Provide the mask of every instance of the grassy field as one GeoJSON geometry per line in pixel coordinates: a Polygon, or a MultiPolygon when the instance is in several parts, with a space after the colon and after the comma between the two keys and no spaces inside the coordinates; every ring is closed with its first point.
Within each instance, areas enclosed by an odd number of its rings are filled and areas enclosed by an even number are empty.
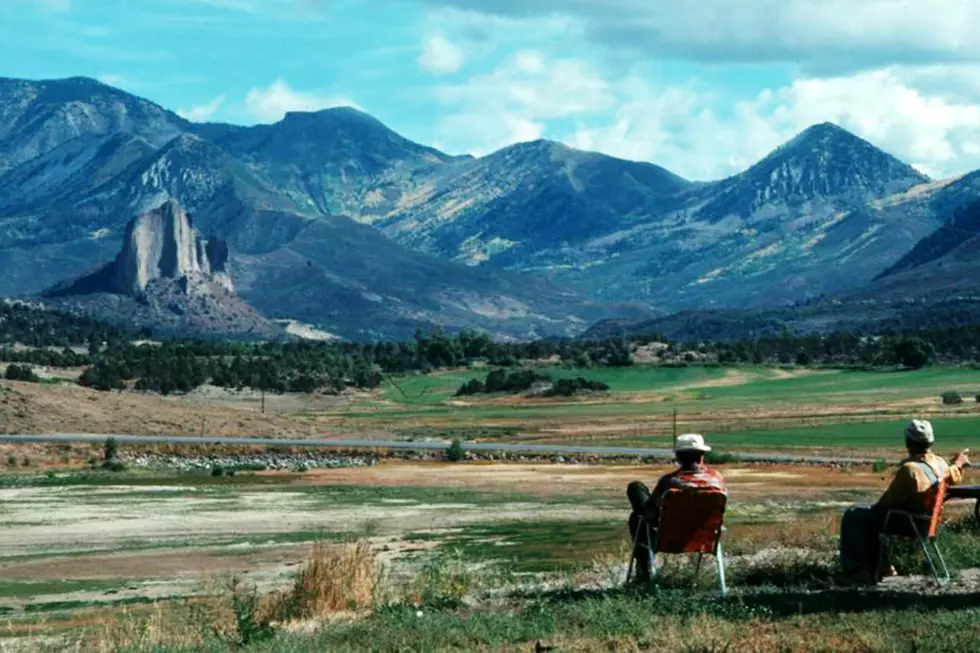
{"type": "MultiPolygon", "coordinates": [[[[859,452],[863,450],[894,450],[900,454],[904,429],[907,425],[907,420],[890,420],[861,423],[848,423],[786,429],[749,429],[744,431],[712,434],[712,443],[718,450],[768,450],[775,451],[788,449],[817,450],[822,449],[852,452],[859,452]]],[[[938,439],[938,449],[949,454],[967,447],[976,450],[980,443],[980,417],[967,417],[955,419],[933,419],[932,423],[938,439]]],[[[668,436],[655,437],[623,438],[607,442],[623,445],[652,446],[666,446],[672,441],[668,436]]]]}
{"type": "Polygon", "coordinates": [[[840,448],[881,454],[901,448],[901,434],[908,419],[922,415],[935,421],[940,445],[946,449],[980,448],[980,407],[973,398],[980,392],[980,371],[970,368],[934,367],[911,371],[877,371],[752,367],[727,368],[695,366],[676,368],[640,365],[623,368],[568,369],[542,366],[538,370],[558,377],[581,376],[609,384],[609,393],[562,399],[486,396],[454,398],[455,392],[466,380],[485,377],[486,369],[463,370],[388,379],[379,398],[352,403],[346,410],[317,413],[311,419],[352,428],[376,427],[408,437],[458,437],[471,440],[516,440],[553,443],[665,446],[674,428],[673,417],[677,413],[677,430],[703,432],[724,448],[817,451],[840,448]],[[939,396],[952,389],[965,399],[959,406],[943,406],[939,396]]]}

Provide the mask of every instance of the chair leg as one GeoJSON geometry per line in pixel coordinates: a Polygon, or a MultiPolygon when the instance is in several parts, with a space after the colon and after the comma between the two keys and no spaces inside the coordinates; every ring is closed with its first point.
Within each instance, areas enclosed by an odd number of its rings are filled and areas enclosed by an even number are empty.
{"type": "Polygon", "coordinates": [[[629,563],[625,582],[628,584],[631,578],[634,566],[637,548],[642,527],[644,527],[645,523],[641,518],[638,525],[636,533],[634,534],[629,563]]]}
{"type": "Polygon", "coordinates": [[[657,578],[657,570],[654,551],[655,547],[649,526],[647,526],[646,531],[648,559],[648,565],[650,572],[650,577],[651,583],[655,583],[657,578]]]}
{"type": "Polygon", "coordinates": [[[696,555],[696,563],[692,585],[692,587],[696,588],[698,583],[699,575],[701,567],[703,560],[703,552],[698,552],[696,555]]]}
{"type": "Polygon", "coordinates": [[[725,566],[723,550],[721,543],[718,542],[716,550],[716,555],[718,570],[721,594],[722,598],[727,596],[727,588],[725,574],[725,566]]]}
{"type": "Polygon", "coordinates": [[[941,584],[938,572],[931,555],[930,554],[927,543],[920,537],[918,540],[931,572],[937,583],[941,584]]]}
{"type": "Polygon", "coordinates": [[[942,571],[942,577],[935,573],[935,568],[934,573],[937,584],[941,586],[946,584],[951,580],[951,576],[947,566],[936,541],[933,538],[930,543],[935,553],[942,571]]]}

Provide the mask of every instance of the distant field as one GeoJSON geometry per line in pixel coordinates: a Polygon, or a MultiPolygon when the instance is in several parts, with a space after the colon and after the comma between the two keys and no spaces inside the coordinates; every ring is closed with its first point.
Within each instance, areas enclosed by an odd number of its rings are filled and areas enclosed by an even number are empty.
{"type": "MultiPolygon", "coordinates": [[[[879,422],[836,424],[802,428],[780,429],[756,429],[732,433],[714,433],[704,430],[717,449],[738,450],[758,449],[763,450],[780,450],[789,448],[812,449],[824,448],[837,450],[841,452],[864,449],[891,450],[897,454],[901,452],[904,432],[908,420],[892,420],[879,422]]],[[[936,432],[938,452],[951,453],[967,447],[980,454],[980,416],[954,419],[931,419],[936,432]]],[[[671,440],[666,437],[639,437],[606,442],[610,444],[644,446],[666,446],[671,440]]]]}
{"type": "Polygon", "coordinates": [[[920,414],[936,421],[939,438],[943,446],[980,448],[980,407],[973,398],[980,393],[980,371],[968,368],[935,367],[912,371],[855,371],[751,366],[731,368],[700,367],[669,368],[650,365],[623,368],[568,369],[544,366],[537,369],[556,377],[580,376],[608,383],[611,392],[568,399],[529,399],[516,396],[453,397],[458,387],[470,379],[486,377],[487,368],[394,378],[386,382],[380,398],[353,404],[343,412],[321,413],[316,417],[353,427],[374,426],[409,435],[443,435],[455,432],[469,439],[508,438],[530,441],[663,446],[670,442],[673,411],[678,413],[678,429],[709,433],[726,448],[892,450],[906,420],[920,414]],[[964,397],[964,403],[953,408],[941,405],[940,394],[954,389],[964,397]]]}
{"type": "MultiPolygon", "coordinates": [[[[908,397],[937,396],[947,390],[957,390],[969,400],[980,391],[980,369],[938,367],[909,371],[790,370],[761,367],[721,368],[697,367],[673,368],[639,365],[626,368],[569,369],[543,366],[538,370],[558,378],[579,376],[607,383],[610,387],[609,403],[617,403],[617,395],[630,394],[666,395],[672,402],[701,404],[706,401],[730,406],[742,403],[792,404],[847,401],[856,403],[894,400],[908,397]]],[[[406,405],[437,406],[451,399],[459,387],[469,379],[486,377],[486,370],[475,369],[396,378],[384,384],[384,397],[390,401],[406,405]]],[[[571,407],[563,404],[552,408],[567,410],[571,407]]]]}

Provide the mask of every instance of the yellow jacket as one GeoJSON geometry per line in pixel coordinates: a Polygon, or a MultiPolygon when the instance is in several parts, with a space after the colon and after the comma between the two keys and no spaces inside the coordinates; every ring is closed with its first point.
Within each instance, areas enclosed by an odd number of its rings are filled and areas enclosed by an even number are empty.
{"type": "Polygon", "coordinates": [[[927,508],[925,503],[927,494],[933,483],[920,463],[924,461],[940,480],[945,476],[949,485],[958,485],[962,479],[962,469],[950,464],[932,452],[911,456],[903,461],[900,468],[886,491],[879,500],[877,505],[882,508],[903,510],[911,512],[925,512],[927,508]]]}

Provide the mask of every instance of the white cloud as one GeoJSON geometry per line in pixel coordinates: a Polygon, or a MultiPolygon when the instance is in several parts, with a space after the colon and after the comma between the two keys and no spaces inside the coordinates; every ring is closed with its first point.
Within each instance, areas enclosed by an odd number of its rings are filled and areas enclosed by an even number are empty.
{"type": "Polygon", "coordinates": [[[436,75],[448,74],[457,72],[463,67],[465,60],[463,53],[455,44],[442,35],[434,35],[427,40],[423,49],[417,60],[418,64],[426,71],[436,75]]]}
{"type": "Polygon", "coordinates": [[[724,0],[688,0],[683,3],[659,3],[646,0],[425,0],[431,4],[529,22],[564,17],[591,40],[616,49],[656,56],[716,62],[758,62],[777,61],[802,64],[812,70],[855,70],[895,64],[915,64],[980,60],[980,43],[973,35],[975,25],[980,24],[980,3],[962,0],[932,0],[928,3],[899,0],[745,0],[735,3],[724,0]]]}
{"type": "Polygon", "coordinates": [[[111,86],[119,87],[127,82],[126,78],[120,75],[112,74],[102,74],[97,77],[98,81],[111,86]]]}
{"type": "Polygon", "coordinates": [[[275,122],[282,119],[287,112],[296,111],[305,111],[310,112],[340,106],[348,106],[360,109],[351,99],[342,96],[324,95],[313,93],[307,93],[294,90],[282,79],[278,79],[265,89],[255,88],[249,91],[245,100],[246,112],[261,122],[275,122]]]}
{"type": "Polygon", "coordinates": [[[578,148],[598,151],[623,158],[653,162],[691,179],[714,179],[740,172],[807,127],[827,120],[838,124],[933,176],[946,176],[980,168],[980,92],[971,93],[968,85],[956,96],[930,75],[931,68],[897,67],[833,76],[800,78],[783,87],[765,90],[748,99],[734,100],[695,82],[659,85],[634,71],[616,76],[588,61],[548,58],[536,51],[523,51],[489,74],[474,76],[460,83],[441,85],[434,90],[438,102],[450,112],[436,127],[436,140],[456,150],[481,155],[509,143],[546,136],[578,148]]]}
{"type": "Polygon", "coordinates": [[[190,109],[178,109],[176,114],[187,120],[194,122],[205,122],[215,114],[225,101],[225,95],[220,95],[205,104],[192,106],[190,109]]]}
{"type": "Polygon", "coordinates": [[[513,56],[508,62],[489,73],[474,76],[461,83],[438,85],[433,91],[437,102],[451,113],[436,126],[437,139],[441,142],[459,143],[465,151],[482,154],[508,143],[539,139],[545,134],[547,121],[597,113],[614,109],[614,99],[604,79],[587,63],[576,60],[547,60],[539,52],[523,51],[513,56]]]}

